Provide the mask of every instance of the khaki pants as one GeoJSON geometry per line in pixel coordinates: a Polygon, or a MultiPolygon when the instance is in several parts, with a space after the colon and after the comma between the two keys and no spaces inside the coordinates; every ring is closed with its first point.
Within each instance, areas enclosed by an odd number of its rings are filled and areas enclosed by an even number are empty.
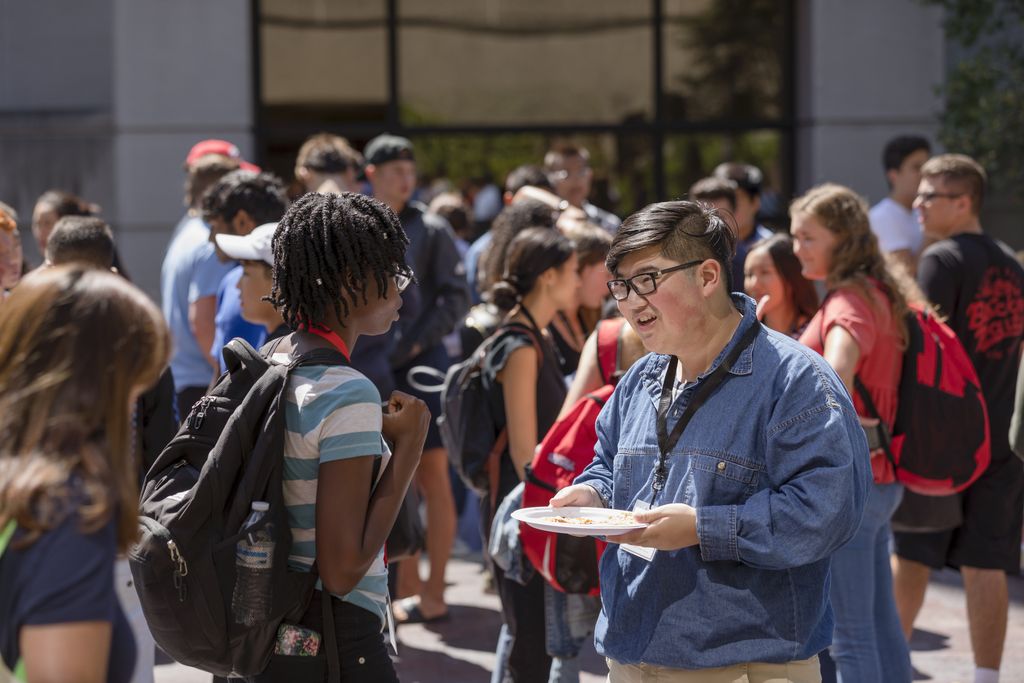
{"type": "Polygon", "coordinates": [[[673,669],[643,664],[639,665],[630,665],[620,664],[611,659],[607,660],[609,668],[608,683],[821,683],[818,656],[809,659],[780,664],[762,663],[739,664],[726,667],[696,670],[673,669]]]}

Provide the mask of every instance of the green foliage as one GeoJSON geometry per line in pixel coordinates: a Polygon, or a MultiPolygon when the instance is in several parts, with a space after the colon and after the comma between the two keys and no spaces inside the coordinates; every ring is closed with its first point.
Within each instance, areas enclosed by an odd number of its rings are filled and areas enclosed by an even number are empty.
{"type": "Polygon", "coordinates": [[[940,140],[950,150],[967,154],[975,158],[986,168],[994,189],[1018,188],[1024,180],[1024,49],[1020,46],[1024,38],[1024,0],[923,0],[928,4],[940,6],[946,10],[946,34],[965,48],[965,57],[951,68],[942,91],[946,102],[941,118],[940,140]]]}
{"type": "Polygon", "coordinates": [[[781,134],[776,130],[761,130],[741,133],[676,135],[667,137],[665,160],[668,198],[683,198],[693,183],[708,175],[720,162],[734,159],[753,164],[767,174],[770,186],[779,187],[775,183],[778,175],[776,165],[781,155],[781,134]]]}
{"type": "Polygon", "coordinates": [[[946,29],[948,37],[968,47],[976,44],[987,37],[1015,27],[1019,28],[1024,20],[1024,0],[922,0],[926,4],[942,7],[946,13],[946,29]]]}
{"type": "Polygon", "coordinates": [[[946,106],[939,138],[948,149],[969,154],[986,168],[993,186],[999,188],[1019,188],[1024,179],[1024,50],[1014,45],[1001,45],[996,47],[980,49],[976,55],[961,62],[950,75],[945,87],[946,106]]]}
{"type": "Polygon", "coordinates": [[[678,86],[682,93],[681,111],[672,112],[690,120],[721,118],[743,119],[776,118],[782,115],[780,91],[784,80],[781,57],[785,48],[786,30],[783,3],[778,0],[713,0],[700,12],[688,17],[674,19],[684,30],[671,32],[679,52],[690,56],[681,72],[670,76],[678,86]]]}

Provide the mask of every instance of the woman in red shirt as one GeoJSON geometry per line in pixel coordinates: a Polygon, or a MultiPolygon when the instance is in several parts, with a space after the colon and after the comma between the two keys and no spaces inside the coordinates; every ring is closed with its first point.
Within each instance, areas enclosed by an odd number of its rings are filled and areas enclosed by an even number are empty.
{"type": "MultiPolygon", "coordinates": [[[[799,341],[822,354],[848,388],[872,448],[877,444],[878,420],[873,420],[854,388],[855,378],[866,388],[885,425],[891,425],[895,417],[902,355],[908,337],[904,322],[910,286],[897,281],[889,271],[869,225],[866,201],[850,190],[836,184],[824,184],[795,199],[790,208],[795,253],[807,279],[823,281],[829,293],[801,336],[799,341]]],[[[912,675],[908,649],[895,608],[889,559],[890,519],[902,497],[902,486],[896,483],[893,468],[879,447],[870,453],[875,484],[865,505],[861,526],[853,539],[832,558],[831,600],[836,622],[832,651],[840,681],[911,681],[912,675]]]]}

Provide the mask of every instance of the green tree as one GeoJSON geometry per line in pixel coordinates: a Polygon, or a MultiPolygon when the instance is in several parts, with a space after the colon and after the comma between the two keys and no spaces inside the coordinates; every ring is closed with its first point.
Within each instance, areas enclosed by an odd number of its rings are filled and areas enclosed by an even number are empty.
{"type": "Polygon", "coordinates": [[[963,56],[950,69],[941,91],[945,99],[945,108],[941,115],[940,140],[948,149],[973,156],[987,169],[995,189],[1018,189],[1024,180],[1024,38],[1024,0],[922,0],[927,4],[941,6],[946,12],[945,29],[948,37],[962,48],[963,56]]]}

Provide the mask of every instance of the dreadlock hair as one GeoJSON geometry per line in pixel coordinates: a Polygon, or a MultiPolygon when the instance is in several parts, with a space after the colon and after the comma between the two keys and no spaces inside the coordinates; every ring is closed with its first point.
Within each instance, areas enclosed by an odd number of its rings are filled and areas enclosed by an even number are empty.
{"type": "Polygon", "coordinates": [[[279,223],[272,240],[273,258],[273,282],[269,301],[279,312],[288,326],[293,328],[324,323],[329,311],[333,311],[342,325],[349,312],[349,302],[361,296],[364,303],[368,303],[367,288],[369,278],[373,277],[382,296],[386,296],[396,273],[409,273],[404,256],[408,240],[395,213],[381,201],[358,193],[344,192],[340,194],[308,193],[294,202],[279,223]]]}

